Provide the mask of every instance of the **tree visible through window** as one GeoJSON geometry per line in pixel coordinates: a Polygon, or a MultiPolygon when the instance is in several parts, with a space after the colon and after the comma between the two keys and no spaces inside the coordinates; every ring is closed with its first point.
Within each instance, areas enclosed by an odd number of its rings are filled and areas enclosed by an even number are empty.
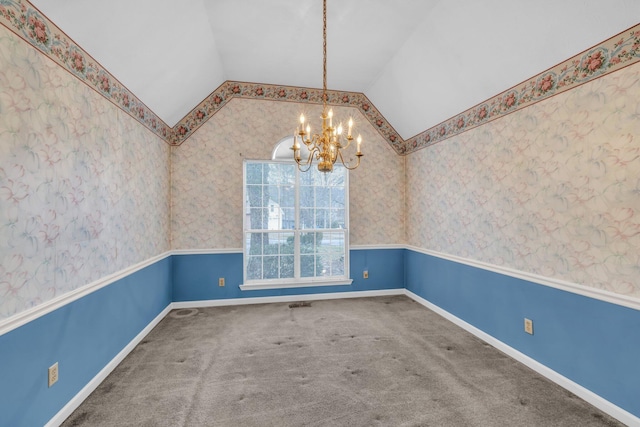
{"type": "Polygon", "coordinates": [[[337,166],[332,173],[325,174],[313,169],[300,173],[294,163],[273,161],[245,161],[244,168],[245,207],[244,212],[244,265],[245,283],[275,283],[291,284],[322,280],[346,279],[348,274],[348,219],[347,170],[337,166]]]}

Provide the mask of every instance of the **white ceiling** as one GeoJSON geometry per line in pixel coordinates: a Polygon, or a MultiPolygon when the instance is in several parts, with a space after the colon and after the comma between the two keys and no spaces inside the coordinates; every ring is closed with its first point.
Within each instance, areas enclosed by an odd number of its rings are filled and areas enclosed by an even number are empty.
{"type": "MultiPolygon", "coordinates": [[[[640,19],[640,0],[328,0],[328,89],[364,92],[402,137],[406,139],[447,119],[638,23],[640,19]]],[[[171,127],[226,80],[313,87],[322,87],[322,0],[32,0],[33,4],[128,88],[171,127]]]]}

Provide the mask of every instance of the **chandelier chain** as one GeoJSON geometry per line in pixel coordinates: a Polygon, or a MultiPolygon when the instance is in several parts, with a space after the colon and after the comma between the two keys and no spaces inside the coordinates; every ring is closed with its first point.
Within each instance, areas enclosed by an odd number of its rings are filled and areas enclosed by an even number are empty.
{"type": "Polygon", "coordinates": [[[323,110],[326,110],[327,98],[327,11],[327,0],[323,0],[323,110]]]}

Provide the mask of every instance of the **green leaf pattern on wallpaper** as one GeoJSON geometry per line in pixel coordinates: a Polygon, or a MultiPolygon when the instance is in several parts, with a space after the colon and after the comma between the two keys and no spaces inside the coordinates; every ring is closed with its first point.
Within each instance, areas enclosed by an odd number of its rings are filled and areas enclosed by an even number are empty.
{"type": "Polygon", "coordinates": [[[4,28],[0,29],[0,320],[11,316],[168,250],[169,220],[168,215],[169,181],[168,158],[169,146],[105,99],[4,28]]]}
{"type": "Polygon", "coordinates": [[[640,298],[640,65],[634,65],[591,82],[409,156],[407,162],[409,186],[407,221],[409,244],[428,249],[630,296],[640,298]]]}

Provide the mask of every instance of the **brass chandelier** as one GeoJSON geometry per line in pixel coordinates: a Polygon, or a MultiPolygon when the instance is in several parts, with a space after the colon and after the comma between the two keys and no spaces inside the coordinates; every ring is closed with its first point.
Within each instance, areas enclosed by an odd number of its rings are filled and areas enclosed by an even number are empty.
{"type": "Polygon", "coordinates": [[[346,138],[343,134],[342,122],[337,127],[333,127],[333,109],[327,110],[327,34],[326,30],[327,24],[326,4],[327,0],[323,0],[323,96],[322,129],[320,134],[311,134],[311,126],[307,123],[305,128],[305,118],[303,113],[299,118],[299,126],[294,134],[294,142],[291,148],[294,152],[294,158],[300,170],[304,172],[308,171],[311,167],[314,159],[318,161],[318,170],[325,173],[333,171],[333,166],[339,158],[346,169],[352,170],[359,167],[362,155],[361,148],[362,138],[359,134],[356,140],[356,153],[357,161],[355,165],[345,162],[343,151],[349,147],[354,139],[352,135],[353,121],[350,117],[346,138]],[[302,159],[300,141],[304,144],[309,153],[306,159],[302,159]]]}

